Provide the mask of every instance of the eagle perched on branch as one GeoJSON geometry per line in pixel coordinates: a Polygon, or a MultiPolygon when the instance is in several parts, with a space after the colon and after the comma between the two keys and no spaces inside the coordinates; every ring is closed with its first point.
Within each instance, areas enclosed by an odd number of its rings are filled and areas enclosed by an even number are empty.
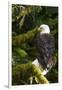
{"type": "Polygon", "coordinates": [[[55,44],[54,43],[54,39],[52,35],[50,33],[50,29],[48,25],[42,24],[41,26],[40,24],[39,30],[41,30],[41,32],[37,35],[36,40],[38,51],[38,55],[37,60],[36,58],[33,62],[33,64],[39,67],[39,65],[43,67],[44,70],[42,74],[44,75],[48,74],[46,73],[49,72],[49,71],[52,67],[54,64],[53,55],[55,44]]]}

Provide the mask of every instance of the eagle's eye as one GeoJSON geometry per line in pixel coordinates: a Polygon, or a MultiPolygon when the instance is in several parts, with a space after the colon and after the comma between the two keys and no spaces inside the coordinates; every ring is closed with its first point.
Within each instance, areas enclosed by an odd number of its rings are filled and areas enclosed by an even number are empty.
{"type": "Polygon", "coordinates": [[[41,28],[40,26],[40,30],[43,30],[42,26],[41,28]]]}

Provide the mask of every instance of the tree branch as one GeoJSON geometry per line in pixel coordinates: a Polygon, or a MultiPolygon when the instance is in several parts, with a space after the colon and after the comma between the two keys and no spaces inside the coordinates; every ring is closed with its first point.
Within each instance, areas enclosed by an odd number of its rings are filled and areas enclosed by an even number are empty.
{"type": "Polygon", "coordinates": [[[22,80],[28,84],[29,84],[28,79],[28,78],[32,76],[36,77],[39,83],[42,84],[46,84],[50,82],[46,79],[46,77],[42,75],[42,73],[40,69],[34,65],[30,63],[26,64],[24,64],[14,65],[12,68],[12,84],[15,85],[21,85],[23,83],[21,82],[22,80]]]}
{"type": "Polygon", "coordinates": [[[17,36],[13,36],[12,39],[12,45],[15,46],[20,46],[21,44],[33,39],[40,31],[41,30],[39,30],[36,28],[31,31],[26,32],[28,33],[21,34],[17,36]]]}

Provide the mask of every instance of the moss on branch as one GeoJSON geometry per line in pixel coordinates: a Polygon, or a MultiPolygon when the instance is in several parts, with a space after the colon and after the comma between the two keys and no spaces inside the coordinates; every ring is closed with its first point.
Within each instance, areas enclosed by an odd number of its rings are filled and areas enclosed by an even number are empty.
{"type": "Polygon", "coordinates": [[[41,31],[36,28],[31,31],[27,31],[29,32],[16,36],[13,36],[12,39],[12,45],[15,46],[22,46],[20,45],[28,41],[33,39],[33,38],[41,31]]]}
{"type": "Polygon", "coordinates": [[[12,68],[12,84],[15,85],[27,84],[31,84],[28,82],[28,79],[32,76],[36,77],[39,83],[44,84],[49,83],[49,81],[45,78],[47,77],[43,76],[41,70],[39,70],[39,68],[34,65],[30,63],[26,64],[24,64],[14,65],[12,68]],[[23,82],[23,83],[22,84],[22,82],[23,82]]]}

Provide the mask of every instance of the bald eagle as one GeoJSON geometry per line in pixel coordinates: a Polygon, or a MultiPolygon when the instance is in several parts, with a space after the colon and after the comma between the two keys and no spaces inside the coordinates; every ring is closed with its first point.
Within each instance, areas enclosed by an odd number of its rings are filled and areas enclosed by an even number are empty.
{"type": "Polygon", "coordinates": [[[38,50],[38,54],[37,58],[33,61],[33,64],[37,66],[37,67],[42,66],[42,68],[45,70],[41,73],[44,75],[48,74],[46,73],[49,72],[49,71],[52,67],[54,64],[54,62],[52,61],[54,61],[52,56],[54,51],[54,45],[55,47],[54,43],[54,39],[52,35],[50,33],[50,29],[48,25],[42,24],[41,26],[40,24],[39,30],[41,30],[41,32],[37,35],[36,40],[38,50]]]}

